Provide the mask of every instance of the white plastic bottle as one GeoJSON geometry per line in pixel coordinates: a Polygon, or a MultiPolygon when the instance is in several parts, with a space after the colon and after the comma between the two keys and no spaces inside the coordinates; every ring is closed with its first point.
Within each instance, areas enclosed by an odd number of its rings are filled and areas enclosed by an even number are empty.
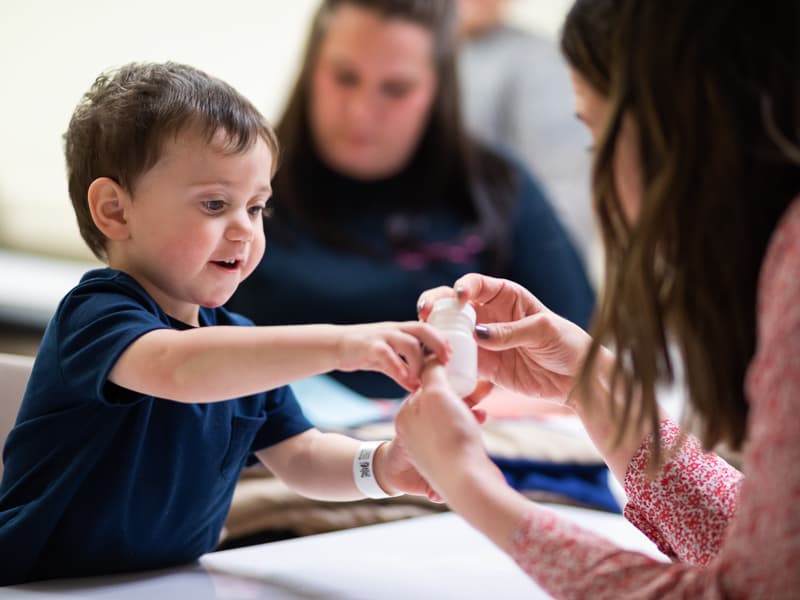
{"type": "Polygon", "coordinates": [[[473,335],[473,331],[476,321],[476,314],[474,308],[468,303],[462,304],[455,298],[444,298],[436,302],[428,319],[429,323],[444,333],[452,348],[452,355],[445,368],[450,383],[454,391],[461,397],[465,397],[474,391],[477,383],[477,345],[473,335]]]}

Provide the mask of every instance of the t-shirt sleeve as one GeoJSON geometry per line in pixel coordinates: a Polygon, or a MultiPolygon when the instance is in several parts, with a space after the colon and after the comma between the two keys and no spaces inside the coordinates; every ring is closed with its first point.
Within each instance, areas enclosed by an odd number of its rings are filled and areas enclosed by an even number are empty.
{"type": "Polygon", "coordinates": [[[168,327],[160,317],[154,303],[143,293],[113,279],[84,283],[71,292],[60,305],[57,315],[57,332],[58,362],[65,382],[76,390],[92,391],[90,397],[94,397],[107,404],[125,404],[135,402],[145,396],[112,384],[108,380],[108,375],[120,356],[131,343],[147,332],[168,327]]]}
{"type": "Polygon", "coordinates": [[[252,464],[257,461],[253,453],[276,444],[313,427],[303,413],[297,400],[290,386],[283,386],[266,393],[266,409],[267,417],[266,421],[257,434],[251,448],[251,454],[248,458],[248,464],[252,464]]]}

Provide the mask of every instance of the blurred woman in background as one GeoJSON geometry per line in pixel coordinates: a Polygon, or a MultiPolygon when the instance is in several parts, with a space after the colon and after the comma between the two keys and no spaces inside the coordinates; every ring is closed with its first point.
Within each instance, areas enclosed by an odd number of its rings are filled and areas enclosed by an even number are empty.
{"type": "MultiPolygon", "coordinates": [[[[324,0],[314,19],[298,79],[276,130],[282,147],[281,165],[273,183],[272,216],[267,221],[267,258],[238,290],[229,306],[262,325],[318,322],[351,323],[415,318],[415,302],[421,290],[448,283],[473,270],[510,278],[532,290],[558,313],[586,328],[595,299],[581,260],[536,181],[519,163],[486,147],[466,134],[462,123],[456,67],[457,37],[456,7],[453,0],[324,0]]],[[[403,391],[386,377],[369,373],[342,373],[335,376],[355,390],[372,397],[398,397],[403,391]]]]}

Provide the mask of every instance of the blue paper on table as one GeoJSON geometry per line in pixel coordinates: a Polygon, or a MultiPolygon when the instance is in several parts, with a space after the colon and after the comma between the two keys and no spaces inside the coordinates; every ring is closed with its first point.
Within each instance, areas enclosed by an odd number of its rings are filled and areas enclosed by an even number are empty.
{"type": "Polygon", "coordinates": [[[388,416],[385,407],[381,404],[357,393],[326,375],[320,375],[293,382],[291,386],[305,415],[316,427],[327,429],[353,427],[384,419],[388,416]]]}

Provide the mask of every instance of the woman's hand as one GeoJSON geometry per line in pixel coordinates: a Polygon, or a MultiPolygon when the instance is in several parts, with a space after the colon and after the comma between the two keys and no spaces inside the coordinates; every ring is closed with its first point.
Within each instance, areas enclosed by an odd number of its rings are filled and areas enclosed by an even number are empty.
{"type": "Polygon", "coordinates": [[[503,476],[486,454],[479,425],[482,420],[470,407],[480,401],[481,395],[473,395],[463,400],[453,392],[447,380],[444,368],[434,361],[428,360],[423,370],[421,388],[404,401],[396,417],[397,442],[401,445],[408,458],[430,485],[433,495],[428,494],[431,499],[445,499],[459,487],[459,480],[463,474],[483,470],[492,478],[496,477],[503,481],[503,476]]]}
{"type": "Polygon", "coordinates": [[[419,376],[425,356],[428,351],[432,352],[441,363],[446,363],[450,356],[451,350],[444,336],[432,326],[418,321],[389,322],[344,326],[339,327],[341,333],[337,349],[337,369],[344,371],[367,370],[382,372],[392,378],[408,391],[416,390],[420,384],[419,376]]]}
{"type": "Polygon", "coordinates": [[[453,289],[444,287],[422,293],[418,306],[420,318],[426,320],[436,299],[456,294],[460,300],[472,303],[476,311],[478,324],[476,331],[479,347],[479,372],[481,376],[505,388],[524,394],[564,402],[575,384],[575,380],[591,340],[590,336],[578,326],[552,312],[523,287],[510,281],[476,274],[469,274],[456,281],[453,289]]]}
{"type": "MultiPolygon", "coordinates": [[[[377,465],[379,458],[383,463],[379,471],[376,469],[376,475],[389,494],[398,491],[412,494],[425,495],[434,502],[441,502],[442,498],[414,466],[414,462],[408,447],[404,428],[402,433],[399,429],[395,438],[390,443],[382,445],[378,450],[375,460],[377,465]]],[[[432,357],[427,357],[422,376],[428,382],[425,394],[448,393],[455,395],[450,389],[442,366],[432,357]],[[445,376],[444,388],[437,388],[435,384],[431,385],[432,380],[441,383],[437,378],[445,376]]],[[[480,382],[475,391],[469,396],[463,399],[456,398],[458,403],[470,413],[472,422],[476,425],[484,423],[487,417],[485,411],[474,407],[491,391],[492,387],[488,382],[480,382]]],[[[400,411],[409,410],[405,407],[410,404],[418,410],[423,400],[416,397],[424,392],[420,388],[416,393],[407,399],[401,407],[400,411]]],[[[418,444],[417,437],[424,429],[434,423],[430,418],[440,418],[435,415],[427,414],[418,418],[425,419],[424,427],[413,429],[414,438],[413,443],[418,444]]],[[[452,423],[448,421],[442,425],[449,427],[452,423]]]]}

